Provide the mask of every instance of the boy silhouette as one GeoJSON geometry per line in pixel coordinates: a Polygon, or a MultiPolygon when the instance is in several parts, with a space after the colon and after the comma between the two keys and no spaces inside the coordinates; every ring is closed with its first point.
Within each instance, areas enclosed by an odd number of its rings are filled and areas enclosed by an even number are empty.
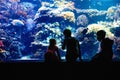
{"type": "Polygon", "coordinates": [[[76,62],[76,61],[78,57],[81,61],[81,54],[79,41],[75,38],[71,36],[71,31],[69,29],[65,29],[63,33],[65,38],[64,39],[63,43],[62,44],[62,48],[63,50],[66,49],[66,53],[65,57],[67,62],[76,62]]]}
{"type": "Polygon", "coordinates": [[[100,49],[98,53],[98,54],[95,55],[92,60],[94,61],[107,62],[111,62],[112,60],[113,52],[112,48],[114,41],[108,38],[105,38],[106,34],[107,33],[103,30],[101,30],[97,32],[97,39],[100,43],[100,49]]]}

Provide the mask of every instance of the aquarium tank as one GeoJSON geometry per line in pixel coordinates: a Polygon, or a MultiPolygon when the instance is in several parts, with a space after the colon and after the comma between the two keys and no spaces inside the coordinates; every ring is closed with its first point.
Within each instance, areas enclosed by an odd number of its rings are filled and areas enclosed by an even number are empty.
{"type": "Polygon", "coordinates": [[[0,57],[1,61],[24,61],[44,61],[44,55],[47,49],[49,44],[49,40],[52,38],[55,38],[57,42],[57,45],[59,49],[61,58],[65,61],[65,50],[61,50],[61,43],[64,38],[63,31],[66,29],[70,29],[72,32],[72,36],[78,39],[79,40],[82,57],[83,60],[91,60],[91,59],[97,52],[99,47],[99,43],[96,38],[96,32],[100,30],[105,30],[107,35],[106,36],[114,40],[113,52],[114,50],[113,60],[119,60],[120,58],[120,1],[118,0],[0,0],[0,57]]]}

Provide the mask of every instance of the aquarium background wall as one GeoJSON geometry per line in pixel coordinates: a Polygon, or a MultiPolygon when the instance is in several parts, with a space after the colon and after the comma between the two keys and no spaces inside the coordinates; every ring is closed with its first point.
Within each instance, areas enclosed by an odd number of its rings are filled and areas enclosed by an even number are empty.
{"type": "Polygon", "coordinates": [[[67,28],[71,30],[72,32],[72,36],[77,38],[79,40],[81,49],[82,57],[82,59],[87,60],[85,59],[89,60],[97,53],[98,49],[99,43],[96,38],[96,32],[99,30],[105,30],[107,33],[107,37],[114,40],[114,44],[113,48],[114,54],[113,59],[115,60],[119,60],[120,56],[120,1],[118,0],[0,0],[0,40],[3,41],[4,47],[0,44],[0,47],[3,47],[1,51],[2,54],[3,52],[3,55],[1,55],[1,59],[6,61],[10,60],[44,60],[44,54],[46,51],[49,44],[49,39],[54,38],[57,40],[57,45],[59,48],[62,59],[64,59],[65,53],[66,52],[61,49],[61,43],[64,38],[63,34],[63,30],[67,28]]]}

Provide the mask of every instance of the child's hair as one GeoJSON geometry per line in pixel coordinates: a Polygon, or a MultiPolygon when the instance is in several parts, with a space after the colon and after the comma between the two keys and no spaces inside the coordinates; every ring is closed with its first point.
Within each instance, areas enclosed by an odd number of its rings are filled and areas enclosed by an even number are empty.
{"type": "Polygon", "coordinates": [[[65,29],[63,32],[63,33],[66,37],[70,37],[71,35],[71,31],[69,29],[65,29]]]}
{"type": "Polygon", "coordinates": [[[101,30],[97,32],[97,35],[103,37],[104,38],[106,34],[107,33],[103,30],[101,30]]]}
{"type": "Polygon", "coordinates": [[[49,40],[49,49],[53,49],[56,44],[56,40],[52,38],[52,39],[49,40]]]}

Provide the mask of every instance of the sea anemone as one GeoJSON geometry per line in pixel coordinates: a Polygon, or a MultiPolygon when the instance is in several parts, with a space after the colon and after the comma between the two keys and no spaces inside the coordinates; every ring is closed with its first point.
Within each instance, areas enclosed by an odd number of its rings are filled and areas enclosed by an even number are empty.
{"type": "Polygon", "coordinates": [[[94,32],[95,34],[100,30],[105,30],[106,32],[106,37],[108,37],[112,39],[114,38],[114,34],[109,30],[111,29],[103,25],[97,24],[91,24],[87,26],[88,30],[87,33],[91,33],[94,32]]]}
{"type": "Polygon", "coordinates": [[[67,11],[66,12],[62,12],[61,14],[64,18],[65,20],[69,20],[69,22],[75,22],[75,16],[73,12],[67,11]]]}
{"type": "Polygon", "coordinates": [[[84,14],[80,15],[77,19],[77,23],[78,27],[79,25],[86,26],[88,23],[88,19],[86,15],[84,14]]]}

